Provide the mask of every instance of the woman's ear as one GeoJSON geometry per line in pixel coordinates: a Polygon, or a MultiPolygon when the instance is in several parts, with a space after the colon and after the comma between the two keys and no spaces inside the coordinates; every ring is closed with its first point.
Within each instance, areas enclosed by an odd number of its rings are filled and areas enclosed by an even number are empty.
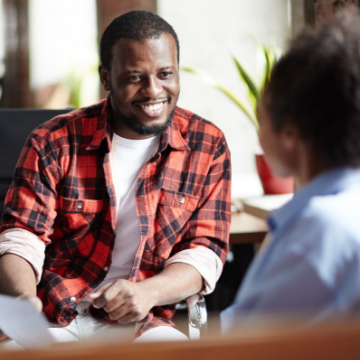
{"type": "Polygon", "coordinates": [[[290,151],[296,149],[296,148],[299,144],[300,137],[298,128],[292,124],[289,124],[285,125],[281,132],[282,132],[282,135],[283,143],[286,149],[290,151]]]}

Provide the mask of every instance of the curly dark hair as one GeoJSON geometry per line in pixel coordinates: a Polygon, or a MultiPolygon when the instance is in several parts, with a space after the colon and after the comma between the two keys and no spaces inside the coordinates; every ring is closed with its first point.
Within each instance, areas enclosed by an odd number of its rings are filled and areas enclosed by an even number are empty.
{"type": "Polygon", "coordinates": [[[145,11],[130,11],[114,19],[105,30],[101,38],[100,45],[100,55],[101,63],[109,72],[111,69],[112,53],[113,47],[118,40],[122,38],[125,38],[139,41],[145,39],[158,38],[164,33],[172,35],[175,41],[177,50],[177,60],[179,64],[180,49],[178,37],[172,26],[159,16],[151,12],[145,11]]]}
{"type": "Polygon", "coordinates": [[[286,124],[292,124],[297,127],[303,140],[323,163],[326,167],[331,168],[343,166],[360,166],[360,20],[358,11],[351,10],[341,13],[335,19],[318,29],[306,29],[294,40],[287,54],[281,58],[273,69],[270,82],[266,87],[263,100],[265,105],[269,112],[274,130],[281,131],[286,124]]]}

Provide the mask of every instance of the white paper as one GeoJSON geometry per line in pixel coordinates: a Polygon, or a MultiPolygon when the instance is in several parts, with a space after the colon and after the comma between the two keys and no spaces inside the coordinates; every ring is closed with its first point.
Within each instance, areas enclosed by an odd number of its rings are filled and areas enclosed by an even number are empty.
{"type": "Polygon", "coordinates": [[[48,329],[48,323],[44,315],[38,312],[33,304],[29,301],[25,299],[19,299],[8,296],[0,295],[0,329],[8,336],[22,346],[26,348],[36,348],[49,346],[55,342],[48,329]]]}

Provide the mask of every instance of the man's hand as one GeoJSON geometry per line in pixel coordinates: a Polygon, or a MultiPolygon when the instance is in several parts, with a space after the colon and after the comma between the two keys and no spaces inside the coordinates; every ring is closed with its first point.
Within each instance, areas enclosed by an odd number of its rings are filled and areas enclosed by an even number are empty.
{"type": "Polygon", "coordinates": [[[191,265],[180,263],[175,263],[170,265],[157,275],[139,282],[134,283],[127,280],[116,280],[115,282],[105,285],[89,296],[90,300],[95,308],[103,308],[108,313],[110,318],[117,321],[122,324],[126,324],[131,322],[143,320],[153,306],[159,306],[176,303],[200,291],[203,287],[203,279],[197,270],[191,265]]]}
{"type": "Polygon", "coordinates": [[[125,324],[142,320],[148,313],[151,308],[156,305],[153,299],[154,292],[149,292],[143,284],[143,282],[133,283],[127,280],[120,279],[102,287],[95,292],[89,295],[89,299],[92,301],[95,308],[103,308],[109,315],[110,319],[115,320],[122,324],[125,324]]]}

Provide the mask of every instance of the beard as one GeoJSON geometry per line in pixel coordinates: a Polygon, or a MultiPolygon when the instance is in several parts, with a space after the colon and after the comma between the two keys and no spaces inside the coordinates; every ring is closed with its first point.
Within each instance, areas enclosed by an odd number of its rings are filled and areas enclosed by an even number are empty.
{"type": "MultiPolygon", "coordinates": [[[[127,116],[122,113],[119,109],[112,107],[112,110],[118,119],[131,130],[135,132],[139,135],[144,136],[154,135],[155,136],[160,134],[166,130],[171,124],[174,116],[175,109],[171,110],[168,114],[166,121],[162,125],[147,126],[142,124],[138,121],[137,117],[133,115],[127,116]]],[[[171,103],[172,98],[168,96],[168,103],[171,103]]],[[[110,85],[110,97],[112,97],[112,88],[110,85]]],[[[179,96],[179,93],[177,96],[176,103],[179,96]]]]}
{"type": "Polygon", "coordinates": [[[138,123],[137,117],[133,115],[131,116],[125,116],[121,113],[118,111],[116,112],[120,119],[128,128],[132,130],[138,134],[143,136],[154,135],[158,135],[165,131],[171,124],[173,119],[173,117],[175,110],[172,110],[168,115],[165,123],[164,123],[160,125],[148,126],[144,125],[139,122],[138,123]]]}

